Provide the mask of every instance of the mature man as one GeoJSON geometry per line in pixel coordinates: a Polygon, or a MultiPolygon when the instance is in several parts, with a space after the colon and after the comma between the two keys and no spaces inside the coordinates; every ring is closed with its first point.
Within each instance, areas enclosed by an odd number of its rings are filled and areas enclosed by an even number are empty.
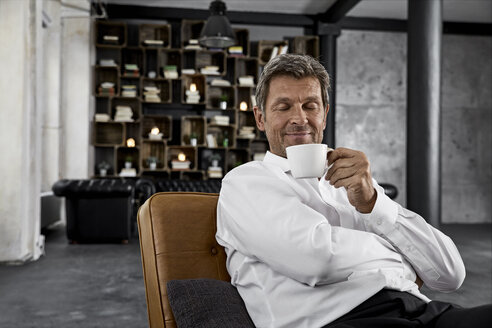
{"type": "Polygon", "coordinates": [[[257,327],[456,327],[461,323],[462,327],[477,327],[490,319],[491,306],[463,310],[442,302],[432,302],[418,290],[422,282],[432,289],[446,292],[458,289],[465,278],[465,268],[459,253],[450,238],[426,223],[423,218],[389,199],[371,176],[369,162],[362,152],[339,147],[328,154],[328,163],[333,164],[322,179],[296,179],[291,175],[285,148],[292,145],[321,142],[329,108],[328,101],[329,77],[323,67],[311,57],[298,55],[281,55],[271,60],[265,67],[257,87],[256,97],[258,106],[253,108],[258,128],[266,133],[270,148],[263,161],[250,162],[233,170],[224,178],[218,204],[217,241],[226,248],[228,271],[257,327]]]}

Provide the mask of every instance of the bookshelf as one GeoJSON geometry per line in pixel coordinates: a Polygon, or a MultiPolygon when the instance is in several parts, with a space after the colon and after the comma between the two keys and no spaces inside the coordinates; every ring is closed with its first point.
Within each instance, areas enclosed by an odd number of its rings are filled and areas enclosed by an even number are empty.
{"type": "Polygon", "coordinates": [[[269,148],[263,133],[257,130],[253,112],[255,87],[258,82],[259,73],[275,52],[279,53],[284,46],[291,52],[303,52],[317,56],[319,52],[319,39],[315,36],[296,37],[289,40],[262,40],[254,43],[249,40],[249,30],[244,28],[234,29],[238,44],[233,48],[218,50],[201,48],[196,41],[205,22],[201,20],[182,20],[179,29],[179,35],[173,34],[174,24],[139,24],[131,22],[96,20],[94,31],[95,60],[93,86],[95,113],[91,127],[91,142],[94,147],[94,175],[100,178],[98,167],[102,163],[110,163],[106,176],[145,176],[161,179],[207,179],[220,178],[236,166],[257,158],[269,148]],[[122,175],[126,165],[131,165],[131,175],[122,175]]]}

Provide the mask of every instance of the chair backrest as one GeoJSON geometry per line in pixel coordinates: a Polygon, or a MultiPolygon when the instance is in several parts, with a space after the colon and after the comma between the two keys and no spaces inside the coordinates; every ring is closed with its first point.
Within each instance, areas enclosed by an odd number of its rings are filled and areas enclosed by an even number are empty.
{"type": "Polygon", "coordinates": [[[215,240],[216,226],[216,210],[218,194],[183,192],[164,192],[155,194],[142,205],[138,213],[138,222],[143,269],[146,291],[149,324],[150,328],[163,327],[176,327],[174,319],[167,297],[166,284],[168,280],[183,279],[206,278],[231,281],[226,269],[226,255],[224,249],[215,240]]]}

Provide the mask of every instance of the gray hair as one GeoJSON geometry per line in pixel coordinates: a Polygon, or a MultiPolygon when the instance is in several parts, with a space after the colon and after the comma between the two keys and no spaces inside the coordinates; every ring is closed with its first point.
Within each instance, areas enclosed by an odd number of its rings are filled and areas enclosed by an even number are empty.
{"type": "Polygon", "coordinates": [[[256,88],[256,101],[257,105],[264,114],[265,112],[266,99],[269,91],[270,82],[273,78],[279,76],[290,76],[296,79],[299,79],[307,77],[314,77],[318,79],[322,93],[322,102],[325,109],[329,102],[330,78],[324,67],[315,59],[309,55],[289,54],[284,54],[275,57],[266,64],[263,71],[260,76],[258,84],[256,88]]]}

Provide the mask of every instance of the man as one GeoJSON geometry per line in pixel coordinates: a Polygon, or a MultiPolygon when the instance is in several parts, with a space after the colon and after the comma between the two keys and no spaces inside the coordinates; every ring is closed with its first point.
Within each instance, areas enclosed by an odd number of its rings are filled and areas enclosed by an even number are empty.
{"type": "MultiPolygon", "coordinates": [[[[345,148],[338,148],[328,154],[328,164],[332,166],[321,179],[295,179],[291,174],[286,155],[286,147],[300,144],[321,143],[329,109],[328,100],[329,78],[323,67],[312,57],[288,54],[275,57],[266,65],[258,83],[256,92],[257,106],[254,111],[257,127],[266,133],[270,148],[263,161],[250,162],[229,172],[223,180],[217,210],[217,241],[226,248],[228,269],[232,284],[237,288],[256,327],[420,327],[427,323],[433,324],[446,314],[461,311],[442,302],[432,302],[418,290],[422,280],[429,288],[445,292],[458,289],[465,278],[465,268],[459,253],[450,238],[426,223],[424,219],[389,199],[371,176],[369,163],[364,153],[345,148]]],[[[471,317],[482,320],[487,311],[479,308],[471,317]]],[[[440,327],[446,327],[447,321],[442,321],[440,327]]]]}

